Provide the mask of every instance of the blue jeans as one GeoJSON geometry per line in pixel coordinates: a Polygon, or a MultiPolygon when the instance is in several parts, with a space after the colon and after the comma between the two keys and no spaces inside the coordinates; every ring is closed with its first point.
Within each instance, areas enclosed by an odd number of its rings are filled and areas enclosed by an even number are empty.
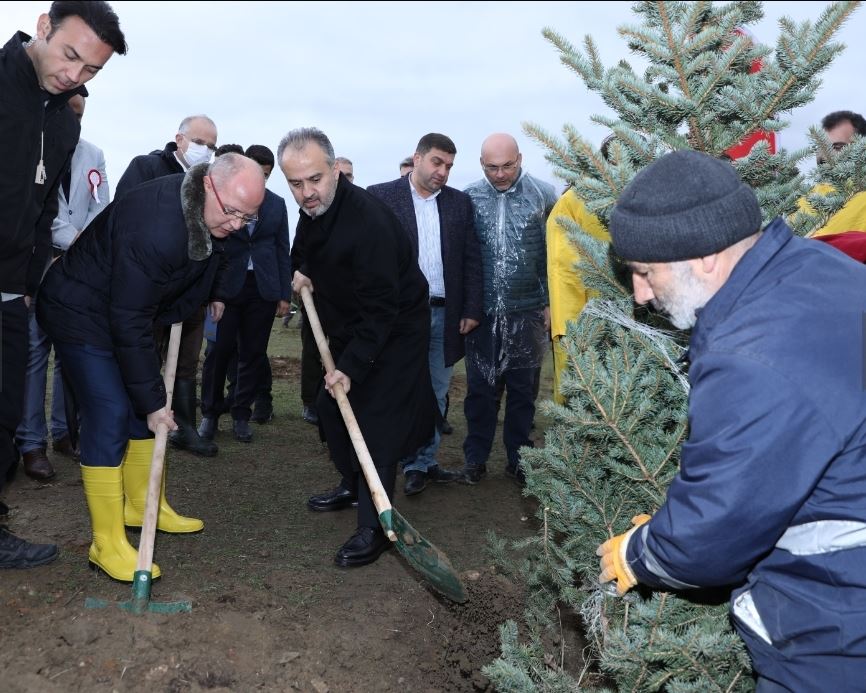
{"type": "MultiPolygon", "coordinates": [[[[35,301],[32,300],[28,320],[29,351],[25,377],[25,390],[24,407],[21,422],[16,431],[16,439],[19,450],[22,454],[46,447],[48,434],[46,422],[45,403],[49,354],[52,346],[50,339],[39,326],[35,317],[35,301]]],[[[51,437],[56,441],[67,435],[67,427],[60,361],[55,352],[51,412],[51,437]]]]}
{"type": "MultiPolygon", "coordinates": [[[[444,416],[446,399],[454,367],[446,367],[444,357],[444,341],[445,307],[431,307],[431,330],[429,350],[429,367],[433,389],[438,403],[440,413],[444,416]]],[[[425,472],[431,467],[437,466],[436,454],[441,440],[441,433],[437,427],[431,440],[411,457],[404,458],[401,462],[404,473],[410,471],[420,471],[425,472]]]]}
{"type": "Polygon", "coordinates": [[[506,394],[505,411],[502,434],[509,468],[515,470],[519,462],[519,448],[533,445],[529,436],[535,411],[536,384],[545,347],[542,312],[538,310],[516,312],[501,316],[485,315],[480,325],[466,336],[466,357],[467,393],[463,404],[468,430],[463,446],[466,467],[485,466],[489,457],[496,431],[500,396],[499,384],[503,384],[506,394]]]}
{"type": "Polygon", "coordinates": [[[87,466],[118,467],[121,463],[130,439],[140,440],[153,437],[146,424],[146,418],[135,414],[124,385],[119,366],[112,351],[87,345],[57,342],[54,348],[62,359],[67,378],[75,394],[79,409],[80,427],[79,447],[81,464],[87,466]]]}

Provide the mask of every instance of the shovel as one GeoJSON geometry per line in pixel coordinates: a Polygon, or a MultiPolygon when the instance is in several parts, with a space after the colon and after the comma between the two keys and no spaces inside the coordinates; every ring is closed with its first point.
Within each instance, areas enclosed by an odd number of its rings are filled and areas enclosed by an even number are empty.
{"type": "MultiPolygon", "coordinates": [[[[383,487],[346,394],[338,382],[332,389],[370,491],[380,522],[387,537],[396,544],[398,550],[414,568],[423,574],[439,592],[454,602],[463,603],[466,599],[462,584],[446,555],[423,537],[391,504],[383,487]]],[[[335,365],[318,317],[309,287],[301,288],[301,295],[306,311],[306,316],[314,335],[324,367],[329,374],[335,370],[335,365]]]]}
{"type": "MultiPolygon", "coordinates": [[[[148,612],[168,614],[172,613],[189,612],[193,609],[190,601],[163,602],[150,602],[152,579],[152,563],[155,535],[168,433],[168,427],[164,424],[159,424],[156,434],[143,522],[140,539],[137,565],[133,578],[133,595],[131,600],[113,603],[102,599],[86,598],[85,608],[102,608],[113,604],[123,610],[138,614],[148,612]]],[[[182,323],[177,323],[172,326],[164,372],[164,381],[166,392],[166,401],[170,403],[172,399],[182,328],[182,323]]]]}

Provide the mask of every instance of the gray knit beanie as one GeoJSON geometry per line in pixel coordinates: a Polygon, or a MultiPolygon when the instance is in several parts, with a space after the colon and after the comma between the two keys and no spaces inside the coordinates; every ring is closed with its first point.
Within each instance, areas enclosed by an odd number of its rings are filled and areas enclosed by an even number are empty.
{"type": "Polygon", "coordinates": [[[610,228],[614,250],[621,259],[640,262],[672,262],[712,255],[759,231],[762,219],[756,196],[752,189],[740,180],[733,166],[729,163],[692,150],[679,150],[663,156],[639,172],[621,194],[611,215],[610,228]]]}

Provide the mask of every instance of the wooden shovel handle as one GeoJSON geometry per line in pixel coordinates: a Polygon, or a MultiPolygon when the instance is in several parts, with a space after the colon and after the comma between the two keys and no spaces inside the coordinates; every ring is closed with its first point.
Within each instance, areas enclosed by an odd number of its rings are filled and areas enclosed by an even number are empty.
{"type": "MultiPolygon", "coordinates": [[[[161,422],[157,427],[154,450],[151,464],[148,488],[140,540],[136,571],[152,571],[153,553],[165,456],[168,434],[168,426],[161,422]]],[[[182,328],[182,323],[172,324],[164,373],[164,381],[166,392],[167,406],[171,406],[182,328]]]]}
{"type": "MultiPolygon", "coordinates": [[[[392,508],[391,504],[383,487],[346,394],[341,384],[337,383],[332,389],[369,488],[374,504],[379,515],[392,508]]],[[[312,330],[324,367],[329,374],[335,370],[335,364],[317,314],[310,289],[305,285],[300,291],[301,297],[305,307],[307,319],[312,330]]],[[[397,537],[392,531],[388,531],[389,537],[393,542],[397,537]]]]}

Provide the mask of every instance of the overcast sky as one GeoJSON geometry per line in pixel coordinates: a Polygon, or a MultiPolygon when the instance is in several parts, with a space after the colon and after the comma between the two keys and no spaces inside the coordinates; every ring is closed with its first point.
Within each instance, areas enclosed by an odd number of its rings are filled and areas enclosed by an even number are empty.
{"type": "MultiPolygon", "coordinates": [[[[129,45],[128,56],[115,56],[88,86],[90,92],[81,135],[105,151],[111,190],[133,156],[159,148],[173,138],[182,117],[205,112],[218,124],[219,143],[264,144],[274,149],[287,130],[302,126],[319,126],[331,139],[338,154],[354,160],[356,183],[365,186],[398,177],[398,161],[412,153],[420,136],[433,130],[447,134],[455,141],[458,152],[449,184],[461,188],[481,176],[478,159],[481,142],[491,132],[506,131],[518,137],[526,170],[563,188],[544,158],[544,149],[521,133],[521,122],[529,121],[557,134],[566,122],[597,143],[608,133],[588,121],[591,114],[610,112],[558,58],[558,53],[540,34],[549,25],[579,46],[587,33],[597,41],[605,67],[630,56],[615,27],[635,20],[628,2],[345,2],[117,2],[113,2],[129,45]]],[[[866,10],[860,9],[838,36],[848,47],[826,74],[815,102],[791,114],[791,127],[782,134],[782,145],[790,149],[806,145],[806,129],[832,110],[866,111],[862,76],[866,62],[866,10]]],[[[775,45],[779,17],[786,14],[797,20],[816,19],[826,2],[766,2],[764,21],[751,28],[758,41],[775,45]]],[[[0,34],[4,43],[16,29],[33,35],[38,15],[51,5],[47,2],[4,2],[0,18],[0,34]]],[[[297,211],[282,174],[276,170],[268,186],[289,201],[291,226],[297,211]]]]}

